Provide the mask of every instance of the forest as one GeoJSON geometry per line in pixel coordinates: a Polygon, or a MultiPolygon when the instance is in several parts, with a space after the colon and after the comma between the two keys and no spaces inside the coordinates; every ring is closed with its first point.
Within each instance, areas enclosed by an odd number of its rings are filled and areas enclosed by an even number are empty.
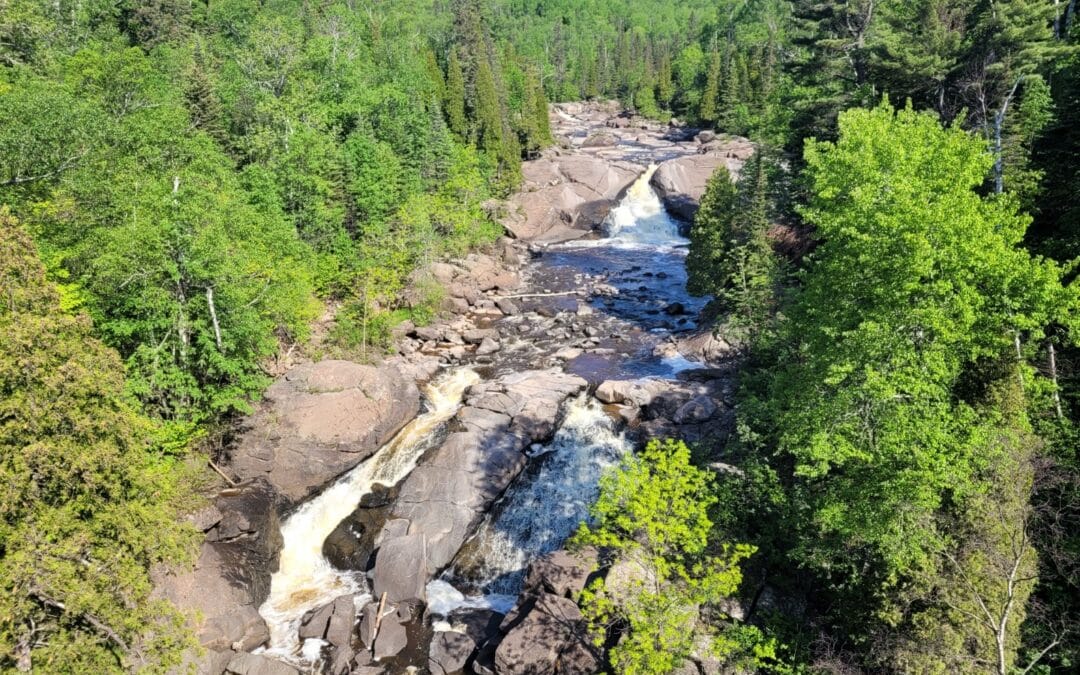
{"type": "Polygon", "coordinates": [[[316,356],[376,361],[406,319],[420,326],[437,313],[446,289],[415,274],[423,265],[491,245],[504,233],[496,212],[522,182],[521,166],[553,145],[549,103],[611,99],[648,120],[747,137],[757,150],[738,176],[715,172],[690,230],[689,290],[707,298],[715,331],[739,346],[742,361],[735,400],[737,431],[721,450],[741,471],[714,475],[702,466],[693,443],[657,439],[603,481],[592,524],[575,534],[576,545],[642,549],[657,571],[657,591],[619,608],[596,586],[580,600],[611,673],[676,673],[691,650],[686,626],[703,619],[713,631],[716,659],[741,673],[1067,673],[1080,663],[1080,454],[1080,23],[1071,0],[0,0],[0,672],[175,672],[195,643],[182,613],[151,593],[156,566],[191,564],[199,536],[184,520],[214,475],[206,462],[329,312],[335,319],[316,356]],[[775,598],[751,597],[751,622],[728,615],[719,601],[767,585],[775,598]]]}

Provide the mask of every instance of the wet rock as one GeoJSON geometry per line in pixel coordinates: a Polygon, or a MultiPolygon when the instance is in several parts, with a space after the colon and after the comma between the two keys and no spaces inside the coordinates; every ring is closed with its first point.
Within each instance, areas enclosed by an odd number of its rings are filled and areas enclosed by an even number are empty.
{"type": "Polygon", "coordinates": [[[485,337],[476,350],[476,354],[479,356],[489,355],[498,352],[501,348],[499,343],[490,337],[485,337]]]}
{"type": "Polygon", "coordinates": [[[374,484],[370,492],[362,497],[357,509],[337,526],[324,542],[322,549],[324,557],[335,567],[342,570],[364,571],[368,569],[371,557],[377,545],[376,538],[384,527],[397,492],[395,488],[388,488],[380,484],[374,484]]]}
{"type": "Polygon", "coordinates": [[[704,395],[695,397],[678,408],[673,417],[673,421],[677,424],[689,424],[700,423],[713,418],[718,413],[718,407],[711,397],[704,395]]]}
{"type": "Polygon", "coordinates": [[[463,672],[468,660],[476,649],[476,645],[470,637],[462,633],[450,631],[437,632],[429,648],[429,669],[433,675],[455,675],[463,672]]]}
{"type": "Polygon", "coordinates": [[[547,593],[575,600],[588,583],[597,565],[597,552],[595,548],[587,547],[579,551],[574,552],[559,550],[546,554],[529,565],[524,585],[524,592],[536,594],[547,593]]]}
{"type": "Polygon", "coordinates": [[[373,575],[373,595],[380,598],[386,592],[387,602],[396,603],[416,599],[424,600],[426,596],[425,589],[429,575],[427,543],[426,535],[419,533],[385,540],[377,551],[373,575]]]}
{"type": "Polygon", "coordinates": [[[293,500],[299,500],[371,455],[418,413],[419,393],[414,382],[392,367],[377,367],[333,360],[296,366],[267,390],[265,405],[247,423],[248,428],[231,458],[230,469],[242,479],[265,477],[282,494],[293,500]]]}
{"type": "Polygon", "coordinates": [[[504,615],[493,610],[484,608],[464,608],[453,611],[447,619],[456,630],[465,634],[477,645],[483,645],[499,635],[499,627],[504,615]]]}
{"type": "Polygon", "coordinates": [[[243,652],[238,654],[229,661],[225,671],[230,675],[299,675],[299,671],[295,668],[280,661],[263,656],[243,652]]]}
{"type": "Polygon", "coordinates": [[[686,313],[686,308],[684,304],[680,302],[674,302],[667,305],[664,309],[665,314],[672,316],[682,315],[686,313]]]}

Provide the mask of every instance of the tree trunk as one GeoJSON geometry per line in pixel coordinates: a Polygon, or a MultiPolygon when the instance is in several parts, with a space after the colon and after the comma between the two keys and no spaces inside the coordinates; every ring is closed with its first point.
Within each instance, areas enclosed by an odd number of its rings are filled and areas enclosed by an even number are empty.
{"type": "Polygon", "coordinates": [[[213,286],[208,286],[206,290],[207,301],[214,331],[216,344],[219,352],[224,352],[223,348],[222,337],[219,323],[214,301],[213,286]]]}
{"type": "Polygon", "coordinates": [[[1053,397],[1055,405],[1056,415],[1059,420],[1063,418],[1063,412],[1060,396],[1057,369],[1056,364],[1056,354],[1054,345],[1051,342],[1048,347],[1049,363],[1050,372],[1053,386],[1053,397]]]}

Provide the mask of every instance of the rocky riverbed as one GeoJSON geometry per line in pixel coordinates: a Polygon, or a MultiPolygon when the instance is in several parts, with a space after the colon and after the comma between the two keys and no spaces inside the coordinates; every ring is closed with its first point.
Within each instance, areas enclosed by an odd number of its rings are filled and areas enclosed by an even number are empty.
{"type": "Polygon", "coordinates": [[[191,659],[201,673],[303,673],[592,673],[597,669],[574,599],[596,567],[595,551],[569,554],[559,549],[594,497],[596,476],[643,437],[678,436],[693,441],[722,440],[732,429],[732,349],[696,324],[704,302],[686,295],[680,218],[691,217],[711,171],[723,165],[735,174],[754,149],[747,141],[642,121],[605,104],[563,104],[552,108],[552,124],[560,144],[524,166],[525,186],[509,202],[493,206],[510,234],[491,249],[417,272],[446,290],[444,313],[433,325],[398,327],[395,353],[376,366],[334,360],[301,363],[277,380],[258,409],[243,425],[221,468],[235,482],[191,519],[207,536],[195,569],[158,575],[158,593],[201,615],[196,628],[206,653],[191,659]]]}

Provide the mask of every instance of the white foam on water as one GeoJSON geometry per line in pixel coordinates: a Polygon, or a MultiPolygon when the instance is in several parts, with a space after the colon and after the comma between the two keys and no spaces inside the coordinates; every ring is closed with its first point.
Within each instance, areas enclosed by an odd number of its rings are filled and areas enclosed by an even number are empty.
{"type": "MultiPolygon", "coordinates": [[[[490,609],[504,614],[510,611],[518,599],[516,595],[502,594],[495,594],[466,596],[455,588],[447,581],[440,579],[430,581],[426,588],[428,612],[435,616],[447,617],[455,610],[468,608],[481,609],[490,609]]],[[[441,627],[445,630],[452,630],[452,626],[447,622],[438,622],[437,632],[441,627]]]]}
{"type": "MultiPolygon", "coordinates": [[[[518,593],[528,564],[541,555],[559,548],[588,516],[589,510],[598,495],[598,480],[602,473],[631,451],[631,444],[623,435],[615,431],[615,423],[596,399],[583,393],[568,405],[563,423],[550,444],[550,451],[535,468],[512,485],[493,513],[487,517],[468,545],[470,569],[461,572],[487,593],[514,597],[518,593]]],[[[451,568],[440,583],[453,580],[458,571],[451,568]]],[[[455,589],[454,602],[461,602],[455,589]]],[[[451,592],[439,585],[438,590],[451,592]]]]}
{"type": "Polygon", "coordinates": [[[480,379],[472,369],[459,368],[436,380],[425,389],[429,409],[407,425],[375,454],[301,507],[286,520],[281,529],[283,541],[278,571],[272,575],[270,595],[258,610],[270,629],[270,641],[265,653],[294,662],[310,662],[299,641],[298,632],[300,621],[307,612],[326,604],[343,595],[361,593],[367,590],[362,574],[337,570],[322,554],[323,543],[336,527],[355,510],[363,496],[371,491],[374,485],[392,486],[409,474],[429,445],[435,431],[456,413],[465,390],[480,379]]]}

